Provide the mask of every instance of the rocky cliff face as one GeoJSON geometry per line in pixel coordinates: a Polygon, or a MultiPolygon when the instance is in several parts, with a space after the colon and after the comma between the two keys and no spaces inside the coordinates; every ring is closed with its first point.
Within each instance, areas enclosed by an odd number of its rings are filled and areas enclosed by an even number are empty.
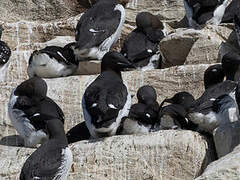
{"type": "MultiPolygon", "coordinates": [[[[68,179],[193,179],[199,176],[203,171],[215,158],[213,144],[208,140],[196,132],[184,131],[163,131],[147,135],[137,136],[118,136],[102,139],[96,142],[83,141],[70,145],[74,155],[74,163],[68,179]]],[[[57,45],[62,46],[74,40],[74,29],[79,18],[86,9],[76,0],[71,1],[67,0],[36,0],[32,1],[20,0],[7,0],[0,3],[0,23],[4,26],[3,39],[11,46],[12,54],[10,62],[0,69],[0,145],[0,155],[1,159],[0,166],[0,179],[18,179],[21,168],[26,159],[34,150],[13,146],[20,143],[15,136],[15,132],[8,117],[7,105],[12,88],[28,78],[26,71],[28,60],[32,51],[49,45],[57,45]]],[[[126,6],[126,20],[120,41],[116,44],[115,49],[119,49],[124,38],[135,26],[135,17],[138,12],[147,11],[157,15],[165,24],[168,36],[160,42],[160,49],[164,58],[162,66],[166,69],[141,72],[137,71],[123,73],[123,77],[127,82],[133,96],[139,87],[146,84],[152,85],[157,91],[159,102],[179,91],[189,91],[197,98],[203,93],[203,73],[210,64],[219,62],[219,57],[224,53],[237,47],[235,34],[232,25],[208,26],[200,30],[186,29],[185,13],[182,0],[131,0],[126,6]]],[[[80,75],[63,78],[46,79],[48,86],[48,95],[58,103],[65,113],[66,118],[65,131],[84,120],[81,108],[81,98],[88,82],[92,80],[97,75],[80,75]]],[[[99,72],[99,63],[92,62],[86,66],[80,65],[79,74],[95,74],[99,72]]],[[[209,173],[213,174],[215,164],[209,166],[200,179],[206,179],[209,173]]],[[[137,101],[135,96],[133,102],[137,101]]],[[[235,153],[233,157],[239,155],[235,153]]]]}

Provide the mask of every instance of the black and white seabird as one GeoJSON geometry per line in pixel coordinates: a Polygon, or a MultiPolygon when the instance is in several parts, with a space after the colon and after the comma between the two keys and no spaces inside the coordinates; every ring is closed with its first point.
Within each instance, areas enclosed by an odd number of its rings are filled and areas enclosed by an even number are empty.
{"type": "Polygon", "coordinates": [[[159,130],[158,118],[159,105],[157,101],[157,95],[155,89],[151,86],[145,85],[147,86],[142,86],[138,91],[137,93],[138,103],[132,105],[129,113],[128,118],[123,119],[121,123],[121,127],[120,134],[142,134],[151,132],[159,130]]]}
{"type": "Polygon", "coordinates": [[[136,17],[136,22],[137,28],[132,31],[126,38],[123,44],[123,46],[121,50],[121,53],[133,63],[136,67],[141,69],[143,70],[147,70],[159,68],[160,60],[161,56],[159,50],[159,43],[165,36],[164,26],[162,22],[159,20],[157,16],[155,16],[148,12],[140,12],[136,17]]]}
{"type": "MultiPolygon", "coordinates": [[[[240,79],[240,71],[239,67],[240,63],[240,57],[237,53],[229,52],[223,56],[222,61],[222,66],[226,79],[225,81],[218,83],[206,89],[202,96],[196,100],[196,103],[193,108],[189,114],[189,116],[194,123],[198,124],[200,130],[211,133],[220,125],[227,122],[232,122],[238,119],[238,99],[236,99],[236,91],[237,83],[240,79]]],[[[208,76],[210,81],[212,78],[208,76]]]]}
{"type": "Polygon", "coordinates": [[[103,57],[110,49],[116,42],[119,39],[123,25],[125,21],[125,10],[118,0],[98,0],[95,4],[82,15],[77,25],[75,34],[75,38],[77,42],[77,46],[74,52],[78,60],[95,59],[101,60],[103,57]]]}
{"type": "Polygon", "coordinates": [[[225,81],[212,86],[205,90],[205,91],[201,97],[197,99],[195,104],[189,112],[189,116],[192,122],[198,125],[199,130],[210,133],[213,133],[213,130],[220,124],[221,124],[225,122],[232,122],[236,120],[238,115],[237,110],[238,109],[237,104],[235,97],[235,91],[238,83],[230,80],[225,81]],[[229,113],[233,114],[235,115],[230,115],[229,113]]]}
{"type": "Polygon", "coordinates": [[[0,24],[0,66],[1,66],[7,63],[11,55],[11,50],[7,44],[8,43],[6,43],[3,41],[1,41],[2,33],[3,29],[4,30],[2,26],[0,24]]]}
{"type": "Polygon", "coordinates": [[[24,140],[24,146],[29,147],[35,147],[37,144],[42,143],[48,139],[48,134],[45,129],[44,116],[43,118],[42,113],[47,114],[47,112],[51,112],[51,114],[55,113],[54,118],[62,119],[61,120],[64,124],[64,115],[60,107],[51,99],[46,96],[47,90],[47,85],[45,81],[38,77],[34,77],[25,81],[15,88],[13,89],[8,106],[8,111],[10,119],[12,124],[19,134],[24,140]]]}
{"type": "MultiPolygon", "coordinates": [[[[37,150],[33,152],[23,165],[20,176],[20,180],[40,180],[44,179],[48,180],[53,179],[66,180],[69,172],[72,165],[73,158],[72,153],[68,145],[64,130],[63,123],[59,119],[51,118],[45,118],[46,129],[49,133],[49,140],[40,146],[37,150]]],[[[45,117],[49,117],[48,113],[45,117]]]]}
{"type": "Polygon", "coordinates": [[[186,18],[187,16],[189,26],[193,28],[197,28],[199,25],[208,24],[219,25],[221,22],[224,15],[225,10],[228,4],[228,1],[230,0],[213,0],[209,1],[193,0],[184,0],[184,5],[186,13],[186,18]]]}
{"type": "Polygon", "coordinates": [[[195,101],[194,97],[190,93],[183,91],[184,92],[179,92],[175,94],[172,98],[166,99],[161,103],[159,112],[158,117],[161,125],[161,129],[182,129],[195,130],[197,127],[197,125],[193,123],[192,122],[189,118],[188,116],[188,112],[193,105],[194,105],[195,101]],[[170,103],[170,105],[164,106],[162,105],[166,102],[170,103]]]}
{"type": "Polygon", "coordinates": [[[205,89],[206,89],[216,84],[223,82],[225,75],[221,64],[214,64],[216,65],[212,65],[207,68],[204,73],[204,85],[205,89]]]}
{"type": "Polygon", "coordinates": [[[82,101],[82,105],[85,122],[87,126],[92,137],[96,138],[115,135],[120,125],[121,121],[123,117],[128,115],[131,104],[131,96],[126,85],[122,80],[121,71],[124,68],[132,68],[132,64],[122,55],[116,52],[109,52],[104,55],[102,60],[101,67],[101,73],[87,88],[83,96],[82,101]]]}
{"type": "Polygon", "coordinates": [[[75,56],[73,50],[75,47],[75,43],[70,43],[63,47],[53,46],[48,46],[43,49],[39,50],[35,50],[31,55],[29,60],[29,64],[27,69],[28,75],[29,77],[38,76],[44,78],[48,78],[63,77],[71,75],[77,70],[79,62],[75,59],[75,56]]]}
{"type": "Polygon", "coordinates": [[[238,105],[235,98],[235,91],[231,92],[233,93],[228,94],[224,94],[220,96],[215,99],[213,98],[209,100],[204,103],[200,104],[197,106],[195,108],[189,115],[189,116],[194,123],[198,124],[198,129],[212,134],[216,128],[222,125],[232,122],[238,121],[239,119],[239,114],[238,105]]]}

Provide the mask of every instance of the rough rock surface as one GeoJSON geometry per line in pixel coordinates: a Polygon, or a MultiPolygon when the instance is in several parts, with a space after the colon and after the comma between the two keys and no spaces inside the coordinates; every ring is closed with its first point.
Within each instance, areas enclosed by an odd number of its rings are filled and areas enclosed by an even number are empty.
{"type": "MultiPolygon", "coordinates": [[[[137,89],[143,85],[149,84],[153,86],[156,90],[158,95],[158,101],[161,102],[164,98],[172,96],[177,92],[182,91],[188,91],[196,97],[198,97],[202,94],[203,90],[203,74],[205,70],[209,65],[186,65],[188,66],[173,67],[168,69],[148,71],[143,72],[141,71],[135,71],[127,72],[123,73],[123,79],[128,83],[129,89],[132,95],[134,95],[133,104],[136,100],[136,93],[137,89]]],[[[58,103],[64,111],[66,118],[66,129],[69,129],[78,123],[83,121],[83,116],[81,109],[81,102],[82,96],[89,82],[97,76],[93,75],[91,76],[74,76],[63,78],[50,79],[46,79],[48,86],[48,96],[58,103]]],[[[12,89],[22,82],[27,77],[26,72],[20,69],[13,68],[18,65],[16,63],[15,66],[11,66],[11,74],[7,74],[5,82],[0,82],[0,112],[2,112],[0,118],[0,127],[6,130],[0,133],[0,137],[2,136],[6,136],[13,133],[7,111],[7,105],[12,89]]],[[[22,65],[22,69],[27,66],[22,65]]]]}
{"type": "Polygon", "coordinates": [[[9,21],[14,22],[25,19],[23,20],[35,21],[33,20],[47,21],[54,20],[62,18],[70,17],[74,15],[76,15],[80,13],[84,10],[80,5],[77,0],[50,0],[52,1],[46,0],[3,0],[5,1],[1,1],[0,8],[1,21],[9,21]]]}
{"type": "MultiPolygon", "coordinates": [[[[198,176],[209,162],[213,161],[211,148],[205,139],[197,133],[189,131],[162,131],[148,135],[128,136],[117,136],[98,140],[97,142],[93,142],[81,141],[70,146],[73,153],[74,162],[68,180],[85,179],[99,179],[103,180],[112,179],[136,179],[140,180],[147,179],[171,179],[176,176],[180,179],[190,180],[198,176]]],[[[10,180],[17,179],[22,166],[26,159],[34,150],[34,149],[3,146],[0,145],[0,157],[8,156],[0,162],[0,179],[10,180]]]]}
{"type": "Polygon", "coordinates": [[[196,180],[223,180],[228,179],[235,180],[239,179],[240,175],[240,146],[237,146],[234,150],[234,151],[230,153],[216,161],[213,162],[209,165],[201,176],[195,179],[196,180]]]}
{"type": "Polygon", "coordinates": [[[214,132],[214,141],[218,157],[220,158],[220,157],[224,156],[229,153],[232,152],[235,147],[240,144],[240,121],[236,121],[229,124],[227,124],[222,127],[217,128],[214,132]]]}
{"type": "MultiPolygon", "coordinates": [[[[235,33],[232,35],[232,26],[223,25],[219,26],[213,26],[209,25],[204,28],[200,30],[188,29],[183,28],[179,28],[170,32],[169,35],[160,42],[160,49],[164,59],[162,63],[162,68],[170,67],[175,65],[190,64],[203,64],[216,63],[220,61],[218,57],[220,45],[224,43],[233,44],[233,47],[228,48],[231,49],[236,45],[236,38],[235,33]]],[[[223,52],[226,48],[222,47],[223,52]]]]}

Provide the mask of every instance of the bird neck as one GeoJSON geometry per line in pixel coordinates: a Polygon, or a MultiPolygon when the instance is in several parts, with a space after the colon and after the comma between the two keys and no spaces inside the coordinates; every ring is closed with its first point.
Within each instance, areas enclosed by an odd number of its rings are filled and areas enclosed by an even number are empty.
{"type": "Polygon", "coordinates": [[[50,119],[52,120],[47,120],[46,123],[46,127],[48,131],[50,138],[51,139],[61,139],[61,143],[62,142],[65,144],[67,144],[67,141],[64,129],[63,123],[58,119],[50,119]]]}
{"type": "Polygon", "coordinates": [[[121,71],[119,70],[115,70],[110,68],[106,68],[106,69],[101,70],[101,73],[111,74],[112,78],[114,78],[116,76],[120,77],[122,79],[121,71]]]}

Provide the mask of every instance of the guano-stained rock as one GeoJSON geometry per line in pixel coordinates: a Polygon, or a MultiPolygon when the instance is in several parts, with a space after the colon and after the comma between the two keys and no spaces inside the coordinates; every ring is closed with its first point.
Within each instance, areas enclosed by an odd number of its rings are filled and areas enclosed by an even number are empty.
{"type": "Polygon", "coordinates": [[[240,146],[237,146],[232,152],[224,156],[218,160],[213,162],[210,164],[208,166],[200,177],[199,177],[194,180],[218,180],[216,179],[223,180],[228,179],[235,180],[239,179],[240,175],[240,146]]]}
{"type": "MultiPolygon", "coordinates": [[[[130,92],[134,97],[132,103],[136,103],[136,92],[140,86],[147,85],[147,84],[151,85],[156,89],[159,103],[167,97],[173,96],[176,92],[183,91],[187,91],[193,94],[196,98],[200,96],[203,92],[203,74],[205,70],[209,65],[185,65],[187,66],[174,67],[167,69],[147,71],[132,71],[123,73],[123,79],[127,82],[130,92]]],[[[68,130],[75,125],[83,121],[83,115],[81,109],[81,104],[82,96],[89,82],[94,79],[97,76],[95,75],[90,76],[74,76],[62,78],[46,79],[48,86],[48,96],[58,103],[65,113],[66,121],[65,127],[67,131],[68,130]]],[[[27,79],[27,75],[20,69],[16,69],[11,65],[11,71],[6,76],[6,81],[0,83],[0,128],[4,129],[0,134],[0,138],[4,136],[15,135],[15,134],[8,116],[7,106],[12,89],[18,85],[23,81],[27,79]]]]}
{"type": "MultiPolygon", "coordinates": [[[[206,166],[208,164],[212,161],[212,152],[210,146],[205,139],[196,132],[186,131],[159,131],[161,132],[152,133],[148,135],[128,136],[117,136],[98,140],[94,142],[83,141],[70,145],[73,155],[74,162],[67,180],[86,179],[84,180],[99,179],[103,180],[114,179],[136,179],[140,180],[147,179],[168,179],[177,178],[186,180],[190,180],[198,176],[206,166]]],[[[6,180],[18,179],[21,168],[26,159],[35,149],[25,148],[9,147],[0,145],[0,157],[8,157],[1,160],[0,165],[0,179],[4,178],[6,180]]]]}

